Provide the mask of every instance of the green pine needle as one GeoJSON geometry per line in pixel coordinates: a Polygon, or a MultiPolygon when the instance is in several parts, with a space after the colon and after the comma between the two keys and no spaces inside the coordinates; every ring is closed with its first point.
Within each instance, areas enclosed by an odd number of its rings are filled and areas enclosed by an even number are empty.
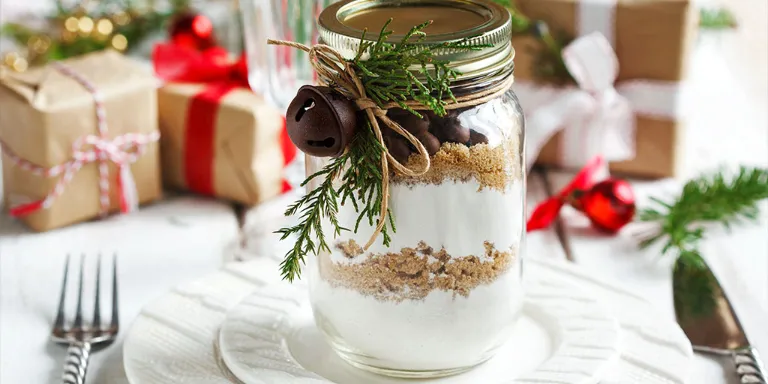
{"type": "Polygon", "coordinates": [[[719,224],[729,230],[733,224],[757,220],[760,211],[758,204],[761,200],[768,198],[768,169],[741,167],[735,177],[728,178],[723,171],[697,178],[686,183],[680,195],[676,200],[668,201],[652,197],[655,206],[641,210],[638,216],[639,221],[660,223],[660,230],[641,242],[640,247],[645,248],[658,242],[663,242],[662,255],[671,254],[677,257],[675,265],[675,274],[686,274],[680,277],[691,286],[687,288],[695,293],[691,298],[684,298],[687,313],[698,314],[705,313],[715,307],[714,288],[713,281],[698,251],[698,244],[706,235],[704,224],[719,224]]]}
{"type": "Polygon", "coordinates": [[[336,216],[338,209],[337,199],[338,195],[333,185],[333,181],[342,171],[350,156],[346,154],[335,159],[321,170],[307,178],[301,185],[305,186],[313,179],[320,177],[326,177],[321,185],[303,196],[286,210],[285,216],[292,216],[298,213],[300,217],[300,223],[294,226],[280,229],[276,232],[282,235],[280,240],[284,240],[293,234],[297,235],[298,239],[283,261],[280,266],[283,278],[291,281],[295,278],[300,278],[301,266],[305,263],[304,256],[309,253],[315,254],[322,249],[330,253],[330,248],[326,242],[322,226],[322,218],[327,216],[334,227],[334,235],[339,235],[344,228],[339,225],[336,216]],[[312,239],[317,239],[317,245],[312,239]]]}
{"type": "Polygon", "coordinates": [[[392,102],[418,116],[422,116],[404,103],[409,99],[417,101],[440,116],[446,115],[444,98],[454,99],[450,86],[451,81],[457,78],[460,73],[448,67],[449,62],[435,59],[435,52],[442,50],[469,51],[482,49],[491,45],[477,44],[468,44],[466,39],[427,46],[421,44],[427,36],[422,30],[430,25],[431,21],[415,26],[404,36],[399,44],[387,44],[386,40],[393,32],[386,29],[393,19],[389,19],[384,25],[377,40],[367,42],[363,40],[356,56],[352,63],[370,98],[380,106],[392,102]],[[412,67],[421,68],[418,72],[424,79],[420,79],[409,69],[412,67]],[[370,57],[366,60],[361,59],[366,52],[370,57]]]}
{"type": "MultiPolygon", "coordinates": [[[[305,180],[303,185],[316,178],[323,177],[323,182],[296,202],[285,212],[286,216],[299,215],[298,225],[280,229],[281,240],[296,234],[297,239],[292,249],[288,251],[280,267],[283,278],[290,282],[299,277],[307,254],[316,254],[321,251],[330,252],[330,247],[323,231],[323,221],[327,220],[335,237],[350,229],[341,226],[337,218],[339,206],[350,202],[358,215],[354,229],[356,233],[362,221],[373,227],[378,223],[383,200],[382,187],[383,177],[381,167],[383,145],[377,141],[369,120],[357,132],[345,154],[333,160],[325,167],[305,180]]],[[[369,97],[381,106],[393,101],[418,116],[417,112],[403,103],[409,99],[417,101],[438,115],[445,115],[445,98],[454,98],[449,85],[460,74],[449,67],[449,63],[435,58],[435,51],[446,49],[457,51],[482,49],[488,45],[473,45],[463,41],[432,45],[420,44],[426,36],[423,30],[430,22],[413,27],[398,44],[388,44],[387,39],[393,33],[385,28],[392,22],[391,18],[383,27],[376,41],[366,41],[364,32],[357,56],[350,63],[361,80],[369,97]],[[411,71],[412,67],[420,68],[418,77],[411,71]],[[369,59],[361,60],[367,52],[369,59]]],[[[382,242],[387,247],[391,241],[391,232],[395,232],[394,220],[390,211],[381,232],[382,242]]]]}
{"type": "Polygon", "coordinates": [[[737,23],[733,14],[726,9],[702,9],[700,12],[700,19],[699,24],[701,28],[706,29],[719,30],[737,28],[737,23]]]}

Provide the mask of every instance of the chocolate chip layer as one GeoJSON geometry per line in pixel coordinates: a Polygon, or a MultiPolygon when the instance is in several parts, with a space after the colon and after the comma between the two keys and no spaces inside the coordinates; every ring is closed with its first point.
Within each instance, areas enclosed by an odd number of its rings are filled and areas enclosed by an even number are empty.
{"type": "MultiPolygon", "coordinates": [[[[446,116],[438,116],[430,111],[417,111],[423,116],[420,117],[406,110],[397,108],[387,110],[387,117],[398,123],[406,130],[415,136],[427,150],[430,156],[436,155],[443,143],[454,143],[469,146],[488,143],[488,138],[483,134],[463,126],[457,116],[465,109],[448,111],[446,116]]],[[[384,137],[389,139],[385,140],[385,144],[394,157],[399,160],[404,157],[406,161],[410,154],[417,152],[415,147],[401,137],[385,125],[381,124],[384,137]]]]}

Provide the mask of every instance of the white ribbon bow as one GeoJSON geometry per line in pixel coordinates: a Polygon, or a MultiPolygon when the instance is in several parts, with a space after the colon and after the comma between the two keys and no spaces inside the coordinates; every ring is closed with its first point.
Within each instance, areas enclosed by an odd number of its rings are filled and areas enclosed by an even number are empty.
{"type": "Polygon", "coordinates": [[[675,103],[678,83],[643,80],[630,81],[615,85],[619,70],[618,60],[608,40],[599,31],[580,37],[564,48],[562,55],[565,64],[578,86],[561,88],[543,86],[521,82],[514,87],[526,114],[527,165],[532,166],[545,143],[556,133],[562,130],[561,166],[570,167],[581,167],[596,155],[602,155],[606,161],[619,161],[632,159],[635,155],[635,114],[647,114],[672,118],[676,116],[675,103]]]}

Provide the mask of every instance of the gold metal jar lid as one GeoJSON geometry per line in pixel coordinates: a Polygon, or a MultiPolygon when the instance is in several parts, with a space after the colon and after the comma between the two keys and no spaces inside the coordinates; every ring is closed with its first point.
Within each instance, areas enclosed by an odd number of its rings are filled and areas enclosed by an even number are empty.
{"type": "Polygon", "coordinates": [[[424,31],[427,35],[421,44],[437,44],[468,39],[471,44],[489,44],[493,47],[467,52],[456,52],[448,49],[436,53],[436,59],[449,61],[451,67],[461,73],[460,80],[511,69],[514,56],[514,50],[511,44],[511,16],[507,9],[490,0],[343,0],[326,7],[319,16],[318,25],[320,40],[337,50],[348,60],[356,56],[363,31],[367,29],[366,40],[375,41],[381,29],[387,20],[393,18],[387,29],[394,31],[388,40],[389,44],[399,42],[412,27],[428,21],[433,21],[424,31]]]}

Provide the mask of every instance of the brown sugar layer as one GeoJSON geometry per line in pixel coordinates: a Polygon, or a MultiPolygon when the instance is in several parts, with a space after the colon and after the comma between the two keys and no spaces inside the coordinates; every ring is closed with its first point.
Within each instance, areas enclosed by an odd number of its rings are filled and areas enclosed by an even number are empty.
{"type": "MultiPolygon", "coordinates": [[[[466,145],[447,142],[442,144],[439,151],[430,159],[430,169],[424,174],[416,177],[412,177],[396,174],[391,178],[392,182],[411,185],[416,184],[440,184],[447,180],[458,182],[466,182],[474,178],[480,185],[480,189],[489,188],[503,191],[508,184],[521,178],[521,166],[518,159],[520,155],[516,153],[517,145],[517,140],[508,140],[500,145],[492,147],[487,144],[481,144],[468,147],[466,145]]],[[[413,169],[424,169],[424,159],[417,154],[413,154],[408,158],[407,167],[413,169]]]]}
{"type": "Polygon", "coordinates": [[[378,300],[400,302],[407,299],[418,300],[425,298],[431,291],[438,290],[468,297],[472,289],[484,284],[489,284],[510,268],[516,256],[516,249],[498,250],[490,242],[485,242],[485,254],[480,256],[451,257],[444,249],[436,250],[421,241],[415,248],[402,248],[399,253],[374,254],[364,256],[361,248],[352,240],[336,245],[348,260],[366,256],[364,261],[353,263],[336,263],[331,260],[329,255],[324,253],[320,255],[320,277],[335,287],[343,287],[352,289],[364,295],[374,297],[378,300]]]}

